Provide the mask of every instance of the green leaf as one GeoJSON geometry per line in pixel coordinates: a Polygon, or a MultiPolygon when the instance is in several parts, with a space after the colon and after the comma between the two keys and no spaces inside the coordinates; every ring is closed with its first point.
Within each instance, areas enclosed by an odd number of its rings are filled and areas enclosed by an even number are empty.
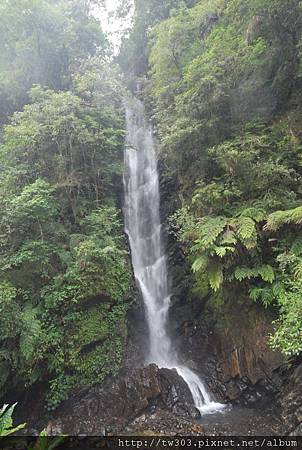
{"type": "Polygon", "coordinates": [[[208,261],[207,257],[203,256],[199,257],[198,257],[194,262],[192,266],[192,270],[194,273],[198,272],[203,269],[203,270],[206,268],[208,261]]]}
{"type": "Polygon", "coordinates": [[[234,247],[221,247],[223,246],[217,247],[215,245],[214,252],[215,254],[221,258],[222,258],[228,254],[229,253],[234,253],[235,249],[234,247]]]}
{"type": "Polygon", "coordinates": [[[207,273],[209,281],[209,283],[211,287],[215,292],[219,290],[223,282],[223,271],[221,266],[217,265],[211,265],[208,269],[208,273],[207,273]]]}
{"type": "Polygon", "coordinates": [[[26,425],[25,423],[19,425],[13,428],[13,424],[12,415],[17,403],[16,403],[10,406],[6,404],[1,408],[0,413],[0,436],[3,437],[10,435],[21,429],[23,429],[26,425]]]}
{"type": "Polygon", "coordinates": [[[248,279],[260,277],[264,281],[270,283],[274,282],[275,276],[274,271],[272,267],[268,265],[262,265],[264,266],[254,267],[256,268],[238,267],[236,268],[234,274],[235,278],[239,281],[243,281],[244,279],[248,279]]]}

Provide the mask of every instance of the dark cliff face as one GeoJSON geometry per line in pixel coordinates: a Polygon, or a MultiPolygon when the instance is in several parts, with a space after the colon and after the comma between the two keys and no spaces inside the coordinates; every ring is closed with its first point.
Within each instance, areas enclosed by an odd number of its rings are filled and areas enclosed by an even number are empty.
{"type": "Polygon", "coordinates": [[[283,431],[285,433],[289,433],[293,436],[302,436],[302,368],[301,357],[298,363],[295,368],[291,371],[290,375],[286,377],[286,380],[280,396],[280,402],[282,411],[283,431]]]}
{"type": "Polygon", "coordinates": [[[213,308],[209,298],[208,303],[197,305],[189,301],[188,305],[175,305],[172,315],[175,324],[180,332],[178,340],[184,358],[188,359],[195,368],[203,374],[213,393],[222,401],[248,406],[265,404],[273,398],[279,391],[281,382],[277,374],[278,369],[284,362],[279,352],[273,352],[268,345],[268,336],[272,329],[270,313],[264,315],[260,309],[251,304],[244,305],[235,299],[233,304],[221,309],[219,318],[213,308]]]}

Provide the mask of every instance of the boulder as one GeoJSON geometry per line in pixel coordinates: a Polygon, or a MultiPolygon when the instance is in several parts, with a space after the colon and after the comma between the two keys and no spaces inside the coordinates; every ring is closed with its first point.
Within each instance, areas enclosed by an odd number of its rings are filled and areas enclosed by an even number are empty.
{"type": "Polygon", "coordinates": [[[187,385],[175,370],[165,369],[160,369],[154,364],[145,367],[125,370],[116,377],[108,379],[102,385],[94,387],[83,393],[76,392],[56,413],[48,425],[48,433],[53,436],[61,433],[77,435],[102,435],[108,432],[118,433],[124,430],[127,424],[147,411],[154,409],[162,409],[181,416],[197,418],[200,414],[194,406],[192,395],[187,385]]]}

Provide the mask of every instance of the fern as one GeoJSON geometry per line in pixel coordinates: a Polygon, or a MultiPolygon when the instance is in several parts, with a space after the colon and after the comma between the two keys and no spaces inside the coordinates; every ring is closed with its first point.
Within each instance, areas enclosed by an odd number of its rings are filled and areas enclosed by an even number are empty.
{"type": "Polygon", "coordinates": [[[294,266],[294,268],[293,272],[296,279],[302,279],[302,260],[300,260],[302,259],[298,260],[294,266]]]}
{"type": "Polygon", "coordinates": [[[269,265],[264,265],[256,269],[255,269],[264,281],[269,283],[273,283],[275,276],[274,269],[269,265]]]}
{"type": "Polygon", "coordinates": [[[215,246],[213,252],[211,253],[215,254],[221,258],[225,257],[228,253],[234,253],[235,249],[234,247],[227,246],[223,247],[221,246],[219,247],[215,246]]]}
{"type": "Polygon", "coordinates": [[[264,265],[259,267],[253,268],[240,267],[236,268],[235,272],[234,273],[235,279],[239,281],[243,281],[244,279],[248,279],[260,277],[264,281],[270,283],[274,282],[275,276],[274,271],[272,267],[268,265],[264,265]]]}
{"type": "Polygon", "coordinates": [[[249,295],[252,300],[255,301],[262,299],[263,289],[264,288],[255,287],[251,287],[249,291],[249,295]]]}
{"type": "Polygon", "coordinates": [[[255,207],[251,207],[245,209],[238,214],[238,217],[247,217],[251,219],[257,223],[258,222],[260,222],[264,220],[266,215],[264,209],[255,207]]]}
{"type": "Polygon", "coordinates": [[[258,301],[259,299],[266,308],[274,302],[275,297],[272,288],[268,287],[264,288],[260,288],[254,287],[250,289],[249,293],[250,297],[253,301],[258,301]]]}
{"type": "Polygon", "coordinates": [[[41,328],[40,321],[36,318],[37,310],[30,305],[27,305],[24,310],[22,317],[23,325],[23,329],[20,338],[20,349],[22,354],[26,361],[29,361],[32,357],[34,353],[35,349],[35,345],[41,333],[41,328]]]}
{"type": "Polygon", "coordinates": [[[300,256],[302,253],[302,235],[301,235],[297,237],[292,244],[290,252],[291,251],[296,256],[300,256]]]}
{"type": "Polygon", "coordinates": [[[194,273],[198,272],[203,269],[205,269],[208,263],[208,258],[205,256],[199,256],[194,262],[192,266],[192,270],[194,273]]]}
{"type": "Polygon", "coordinates": [[[223,282],[223,272],[222,267],[217,264],[213,264],[209,266],[208,271],[208,277],[209,283],[212,289],[216,292],[219,290],[223,282]]]}
{"type": "Polygon", "coordinates": [[[265,307],[267,307],[273,304],[278,304],[279,299],[285,294],[285,288],[283,283],[278,281],[278,282],[273,283],[272,286],[262,287],[252,287],[249,291],[250,298],[254,301],[261,301],[265,307]]]}
{"type": "Polygon", "coordinates": [[[249,217],[239,217],[236,221],[236,234],[242,243],[247,249],[251,249],[255,247],[257,244],[257,233],[255,224],[254,220],[249,217]]]}
{"type": "Polygon", "coordinates": [[[207,218],[202,220],[199,225],[200,227],[200,233],[201,237],[195,243],[197,247],[201,247],[206,248],[212,245],[218,237],[224,230],[224,229],[227,224],[227,219],[223,217],[217,217],[213,218],[207,218]]]}
{"type": "Polygon", "coordinates": [[[302,225],[302,206],[299,207],[290,210],[282,211],[277,211],[273,213],[268,216],[267,222],[264,228],[267,231],[276,231],[286,224],[302,225]]]}
{"type": "Polygon", "coordinates": [[[244,268],[236,268],[235,272],[234,273],[235,279],[239,281],[243,281],[245,279],[249,279],[254,277],[254,273],[252,269],[246,268],[242,267],[244,268]]]}

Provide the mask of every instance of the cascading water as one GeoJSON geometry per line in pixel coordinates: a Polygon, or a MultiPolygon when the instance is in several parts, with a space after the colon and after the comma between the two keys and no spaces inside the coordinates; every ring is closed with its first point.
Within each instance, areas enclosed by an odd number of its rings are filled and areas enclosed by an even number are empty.
{"type": "Polygon", "coordinates": [[[180,363],[167,331],[168,313],[170,306],[170,300],[167,271],[167,263],[161,236],[159,180],[158,181],[157,160],[154,147],[152,126],[146,122],[142,103],[137,100],[132,100],[131,105],[126,107],[127,137],[125,151],[125,173],[124,178],[125,200],[125,206],[124,210],[126,230],[130,243],[134,273],[144,301],[149,332],[150,347],[147,362],[154,363],[163,368],[176,369],[179,374],[186,382],[192,394],[195,405],[201,413],[212,412],[222,409],[223,405],[213,402],[210,395],[199,377],[191,370],[180,363]]]}

